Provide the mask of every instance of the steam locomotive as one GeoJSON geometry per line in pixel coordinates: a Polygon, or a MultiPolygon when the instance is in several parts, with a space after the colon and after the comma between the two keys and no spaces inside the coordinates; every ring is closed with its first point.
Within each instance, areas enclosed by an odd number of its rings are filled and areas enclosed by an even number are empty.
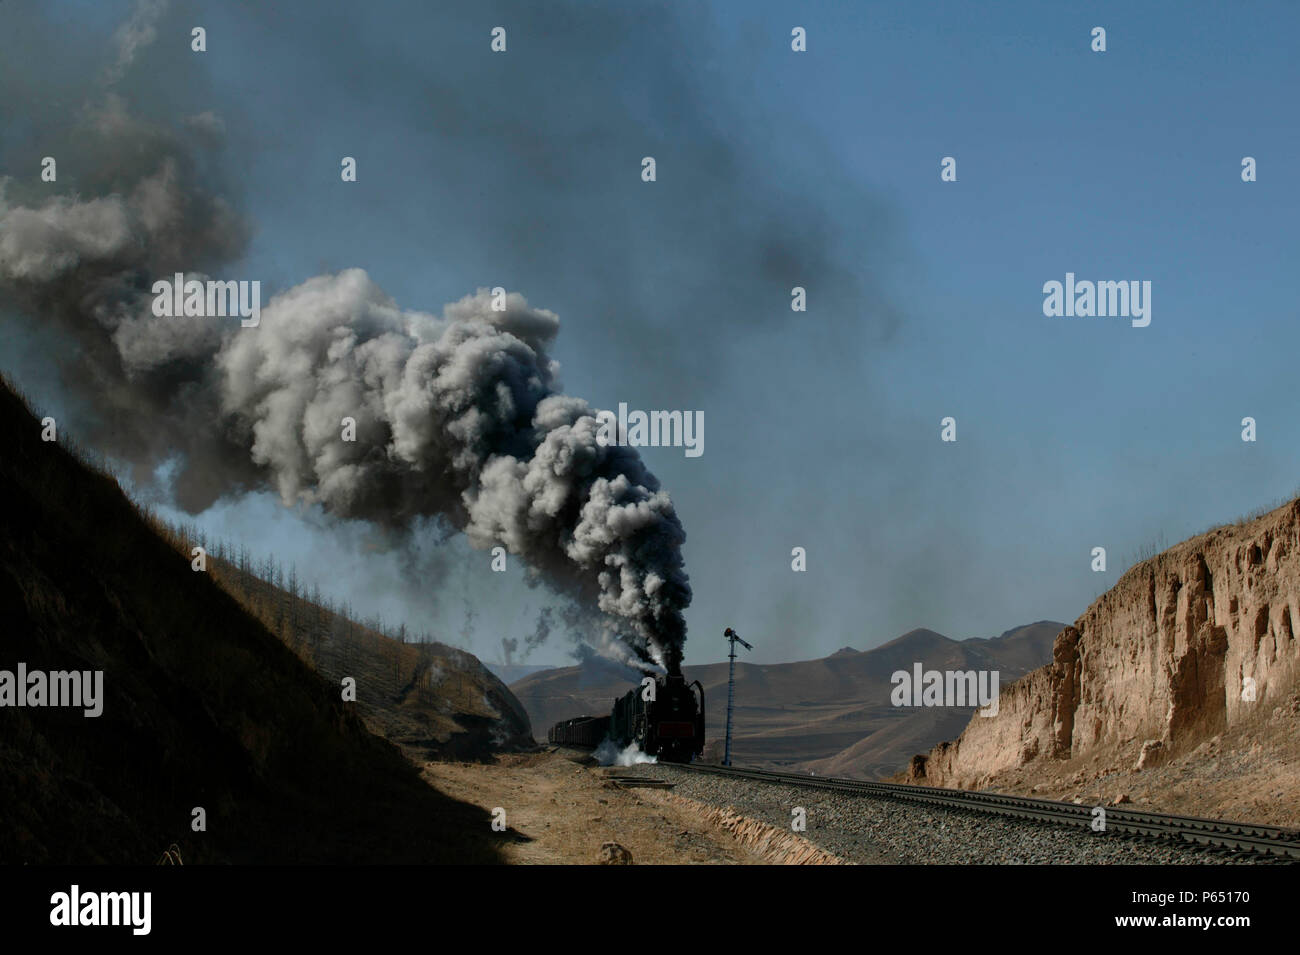
{"type": "Polygon", "coordinates": [[[608,738],[622,748],[634,742],[646,753],[667,762],[689,762],[700,755],[704,747],[705,707],[703,688],[699,681],[687,684],[683,675],[679,672],[656,677],[652,700],[643,699],[649,686],[644,684],[614,701],[611,714],[599,717],[583,716],[558,723],[548,731],[548,741],[553,744],[595,748],[608,738]]]}

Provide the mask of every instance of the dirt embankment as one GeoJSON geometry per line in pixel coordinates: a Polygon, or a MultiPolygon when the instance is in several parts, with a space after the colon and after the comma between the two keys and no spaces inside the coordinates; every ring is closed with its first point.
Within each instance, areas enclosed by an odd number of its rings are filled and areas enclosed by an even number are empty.
{"type": "Polygon", "coordinates": [[[1053,661],[1002,691],[998,716],[974,718],[956,741],[941,744],[913,761],[906,778],[931,785],[1035,791],[1064,795],[1099,786],[1120,796],[1135,790],[1156,809],[1209,813],[1217,807],[1284,824],[1300,816],[1300,562],[1300,501],[1294,501],[1252,521],[1212,530],[1135,566],[1054,641],[1053,661]]]}

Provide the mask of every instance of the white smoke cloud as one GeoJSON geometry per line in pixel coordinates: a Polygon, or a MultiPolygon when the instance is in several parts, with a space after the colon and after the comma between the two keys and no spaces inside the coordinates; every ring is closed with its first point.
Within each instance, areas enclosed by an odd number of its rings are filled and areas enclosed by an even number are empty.
{"type": "Polygon", "coordinates": [[[10,206],[5,197],[8,179],[0,181],[0,273],[11,281],[49,282],[75,269],[84,261],[102,261],[117,255],[131,239],[132,230],[128,208],[120,196],[114,196],[82,202],[60,197],[37,209],[10,206]]]}
{"type": "Polygon", "coordinates": [[[657,763],[657,757],[651,756],[642,751],[635,742],[622,749],[611,738],[606,738],[593,752],[593,756],[601,766],[609,766],[614,765],[623,767],[648,763],[657,763]]]}
{"type": "Polygon", "coordinates": [[[559,318],[512,293],[496,311],[487,288],[448,306],[441,317],[401,309],[360,269],[316,277],[272,299],[255,334],[231,331],[216,358],[222,410],[251,431],[250,457],[270,474],[284,502],[310,502],[342,516],[388,521],[395,494],[420,514],[445,514],[480,549],[503,545],[562,591],[593,599],[640,658],[671,666],[678,659],[685,628],[680,614],[690,596],[679,553],[684,536],[670,500],[632,450],[598,444],[595,412],[584,401],[556,393],[558,365],[544,352],[559,330],[559,318]],[[340,441],[340,425],[345,416],[356,420],[359,441],[340,441]]]}

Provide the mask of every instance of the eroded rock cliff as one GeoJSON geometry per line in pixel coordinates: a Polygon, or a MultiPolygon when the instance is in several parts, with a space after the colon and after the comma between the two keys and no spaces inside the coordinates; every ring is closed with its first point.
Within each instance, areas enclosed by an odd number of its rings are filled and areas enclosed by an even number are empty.
{"type": "Polygon", "coordinates": [[[912,761],[909,777],[932,786],[982,787],[1003,772],[1044,762],[1086,758],[1127,771],[1156,765],[1288,705],[1300,684],[1300,650],[1296,634],[1300,619],[1300,499],[1247,523],[1221,527],[1182,543],[1132,568],[1054,641],[1053,661],[1002,690],[998,716],[973,718],[957,741],[943,743],[912,761]]]}

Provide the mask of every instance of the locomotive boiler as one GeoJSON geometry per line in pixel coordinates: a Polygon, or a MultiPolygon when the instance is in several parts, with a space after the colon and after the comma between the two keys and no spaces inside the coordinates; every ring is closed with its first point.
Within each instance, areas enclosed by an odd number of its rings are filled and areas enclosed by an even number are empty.
{"type": "Polygon", "coordinates": [[[595,748],[608,738],[622,749],[634,742],[643,752],[667,762],[689,762],[700,755],[704,747],[705,705],[703,689],[698,680],[688,684],[680,671],[655,677],[652,698],[647,700],[649,686],[644,684],[613,701],[611,712],[605,716],[582,716],[558,723],[548,731],[548,740],[552,744],[595,748]]]}

